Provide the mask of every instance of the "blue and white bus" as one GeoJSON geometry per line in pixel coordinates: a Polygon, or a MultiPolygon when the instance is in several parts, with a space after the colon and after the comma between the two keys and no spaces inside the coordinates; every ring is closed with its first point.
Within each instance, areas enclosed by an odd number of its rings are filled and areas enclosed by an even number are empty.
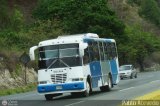
{"type": "Polygon", "coordinates": [[[92,33],[89,33],[85,34],[80,34],[74,35],[60,36],[55,39],[48,40],[40,42],[38,46],[34,46],[30,48],[30,56],[31,60],[35,60],[35,50],[38,49],[39,58],[38,59],[38,85],[37,89],[40,94],[45,95],[46,100],[51,100],[54,96],[65,93],[77,94],[78,93],[82,94],[83,96],[87,96],[91,93],[94,88],[100,88],[101,91],[107,91],[109,90],[115,85],[119,82],[119,66],[117,52],[116,43],[114,39],[98,38],[100,37],[96,34],[92,33]]]}

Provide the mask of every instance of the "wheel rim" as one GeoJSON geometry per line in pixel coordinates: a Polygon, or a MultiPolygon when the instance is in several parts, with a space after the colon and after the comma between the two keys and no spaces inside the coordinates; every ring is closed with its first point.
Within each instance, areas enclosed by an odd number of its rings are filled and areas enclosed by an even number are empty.
{"type": "Polygon", "coordinates": [[[111,86],[111,80],[109,76],[108,83],[109,88],[111,88],[112,84],[111,86]]]}
{"type": "Polygon", "coordinates": [[[87,80],[86,89],[86,91],[89,95],[90,89],[90,87],[88,82],[87,80]]]}

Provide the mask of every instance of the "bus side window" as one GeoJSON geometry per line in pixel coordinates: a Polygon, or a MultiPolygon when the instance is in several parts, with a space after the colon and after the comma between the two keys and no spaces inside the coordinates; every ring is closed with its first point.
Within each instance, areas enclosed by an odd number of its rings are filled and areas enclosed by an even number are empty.
{"type": "Polygon", "coordinates": [[[88,46],[89,58],[90,62],[94,61],[94,54],[92,42],[88,42],[88,46]]]}
{"type": "Polygon", "coordinates": [[[84,51],[83,62],[83,64],[88,64],[89,62],[89,51],[88,50],[90,49],[86,48],[84,51]]]}
{"type": "Polygon", "coordinates": [[[105,60],[108,60],[108,56],[109,58],[108,54],[107,43],[105,41],[104,46],[104,50],[105,56],[105,60]]]}
{"type": "Polygon", "coordinates": [[[104,58],[104,53],[103,46],[103,42],[99,42],[100,54],[101,59],[103,62],[104,58]]]}
{"type": "Polygon", "coordinates": [[[111,45],[112,55],[112,59],[116,58],[117,56],[115,43],[112,43],[111,45]]]}
{"type": "Polygon", "coordinates": [[[98,42],[94,42],[93,45],[94,57],[94,61],[100,60],[99,51],[98,46],[98,42]]]}
{"type": "Polygon", "coordinates": [[[111,43],[107,42],[107,47],[108,55],[108,59],[111,60],[112,58],[112,54],[111,43]]]}

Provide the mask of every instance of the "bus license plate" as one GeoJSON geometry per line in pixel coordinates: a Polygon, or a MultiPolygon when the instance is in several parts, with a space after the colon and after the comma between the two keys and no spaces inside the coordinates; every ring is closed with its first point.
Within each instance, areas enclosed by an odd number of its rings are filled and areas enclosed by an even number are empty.
{"type": "Polygon", "coordinates": [[[58,90],[62,89],[62,86],[56,86],[56,90],[58,90]]]}

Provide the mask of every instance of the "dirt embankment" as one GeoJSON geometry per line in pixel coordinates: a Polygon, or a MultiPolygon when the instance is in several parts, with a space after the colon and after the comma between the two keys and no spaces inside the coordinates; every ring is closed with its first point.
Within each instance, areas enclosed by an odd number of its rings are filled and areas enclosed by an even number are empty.
{"type": "MultiPolygon", "coordinates": [[[[10,89],[22,86],[26,85],[25,84],[25,76],[24,78],[25,74],[24,71],[24,67],[22,67],[22,70],[16,73],[17,72],[8,72],[10,71],[6,69],[4,70],[0,70],[0,89],[10,89]]],[[[27,83],[33,83],[37,82],[37,73],[33,70],[35,69],[27,69],[26,73],[27,71],[26,77],[27,75],[27,83]]]]}

